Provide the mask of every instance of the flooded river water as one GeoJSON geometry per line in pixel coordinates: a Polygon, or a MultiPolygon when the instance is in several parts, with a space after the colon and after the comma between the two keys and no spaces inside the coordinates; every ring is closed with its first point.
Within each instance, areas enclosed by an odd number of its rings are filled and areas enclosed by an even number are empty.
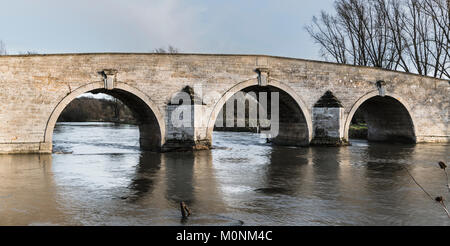
{"type": "Polygon", "coordinates": [[[437,165],[438,161],[450,162],[449,145],[434,144],[403,145],[372,143],[360,140],[352,140],[352,146],[337,148],[316,147],[300,148],[272,146],[255,134],[243,133],[215,132],[213,144],[215,148],[209,151],[169,153],[140,152],[138,140],[139,132],[136,126],[104,123],[58,123],[54,133],[54,155],[0,155],[0,225],[238,225],[242,223],[246,225],[450,225],[450,220],[440,206],[428,198],[413,181],[403,167],[407,168],[419,183],[433,195],[450,198],[446,185],[445,174],[437,165]],[[185,201],[192,211],[192,216],[186,221],[180,220],[179,201],[185,201]]]}

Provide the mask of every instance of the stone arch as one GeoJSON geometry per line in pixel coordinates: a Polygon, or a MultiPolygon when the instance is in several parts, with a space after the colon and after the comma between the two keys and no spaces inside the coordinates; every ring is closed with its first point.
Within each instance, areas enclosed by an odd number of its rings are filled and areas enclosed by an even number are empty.
{"type": "Polygon", "coordinates": [[[379,91],[375,90],[368,93],[359,98],[353,105],[351,109],[346,118],[344,129],[344,137],[347,141],[349,138],[349,131],[352,119],[359,108],[366,102],[375,98],[385,98],[393,102],[397,102],[396,107],[403,113],[406,118],[404,119],[409,125],[411,132],[410,136],[412,141],[416,142],[416,131],[414,122],[413,118],[411,114],[411,110],[407,102],[399,96],[395,94],[391,93],[387,93],[383,96],[380,96],[379,91]]]}
{"type": "Polygon", "coordinates": [[[121,100],[137,114],[142,116],[143,121],[139,126],[141,147],[150,150],[159,150],[164,143],[165,131],[164,117],[160,112],[156,104],[143,92],[131,86],[124,83],[116,82],[113,90],[105,90],[104,86],[104,82],[93,82],[80,87],[72,91],[59,102],[52,112],[47,122],[44,135],[44,144],[46,151],[51,152],[52,146],[52,138],[55,125],[60,115],[70,102],[71,102],[77,97],[88,92],[100,92],[111,95],[121,100]],[[148,140],[149,137],[153,137],[153,140],[148,140]],[[153,134],[159,135],[154,138],[153,134]],[[145,112],[136,112],[141,110],[145,112]]]}
{"type": "MultiPolygon", "coordinates": [[[[254,78],[239,83],[235,85],[222,94],[221,98],[216,102],[212,111],[208,119],[207,126],[207,138],[212,140],[212,135],[214,128],[215,123],[219,114],[221,110],[225,104],[232,96],[238,92],[243,90],[246,88],[254,86],[259,86],[258,79],[254,78]]],[[[307,130],[307,140],[309,145],[312,138],[312,120],[308,108],[304,102],[296,92],[291,88],[283,83],[271,79],[267,86],[274,87],[285,93],[291,97],[299,108],[304,117],[307,130]]]]}

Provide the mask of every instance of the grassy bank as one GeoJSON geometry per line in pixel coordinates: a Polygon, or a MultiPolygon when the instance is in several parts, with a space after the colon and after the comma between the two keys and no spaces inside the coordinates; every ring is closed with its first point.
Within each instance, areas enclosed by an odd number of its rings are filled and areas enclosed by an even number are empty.
{"type": "Polygon", "coordinates": [[[363,123],[359,123],[357,124],[353,124],[350,126],[349,133],[349,138],[363,139],[367,139],[368,129],[367,124],[363,123]]]}

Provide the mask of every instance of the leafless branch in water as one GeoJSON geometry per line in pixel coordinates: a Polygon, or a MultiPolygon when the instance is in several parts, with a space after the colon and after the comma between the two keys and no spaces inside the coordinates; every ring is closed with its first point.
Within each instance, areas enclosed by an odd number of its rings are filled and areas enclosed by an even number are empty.
{"type": "Polygon", "coordinates": [[[450,214],[444,202],[444,198],[441,196],[434,198],[427,192],[423,186],[418,183],[418,182],[410,172],[404,165],[403,167],[406,171],[408,174],[416,184],[416,186],[417,184],[431,200],[439,203],[442,207],[446,213],[449,218],[450,218],[450,214]]]}
{"type": "Polygon", "coordinates": [[[442,161],[441,161],[437,164],[439,165],[441,169],[443,169],[446,176],[447,187],[450,193],[450,187],[449,180],[446,168],[447,168],[447,165],[442,161]]]}

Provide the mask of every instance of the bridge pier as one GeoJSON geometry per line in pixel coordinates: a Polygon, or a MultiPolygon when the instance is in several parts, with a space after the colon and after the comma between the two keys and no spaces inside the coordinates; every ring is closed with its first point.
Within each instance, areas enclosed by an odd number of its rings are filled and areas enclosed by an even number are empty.
{"type": "Polygon", "coordinates": [[[347,139],[345,139],[344,132],[345,121],[344,114],[344,109],[340,101],[328,90],[318,101],[313,108],[313,116],[314,136],[311,142],[311,145],[338,146],[344,146],[349,144],[347,139]]]}
{"type": "Polygon", "coordinates": [[[193,104],[182,105],[176,104],[168,104],[166,112],[166,124],[167,128],[166,139],[161,149],[162,152],[175,151],[202,150],[210,149],[212,145],[211,140],[206,137],[206,127],[202,126],[204,106],[193,101],[193,104]]]}

